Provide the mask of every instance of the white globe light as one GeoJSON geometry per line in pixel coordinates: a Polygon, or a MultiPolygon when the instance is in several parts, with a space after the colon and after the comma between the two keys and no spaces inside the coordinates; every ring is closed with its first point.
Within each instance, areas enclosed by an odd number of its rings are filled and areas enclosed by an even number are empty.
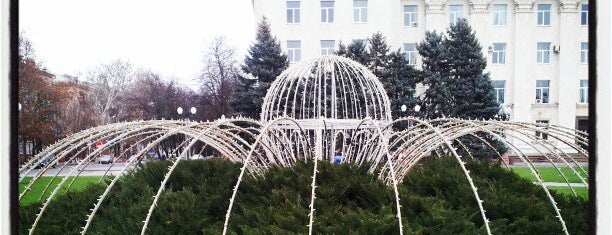
{"type": "Polygon", "coordinates": [[[406,105],[402,105],[401,107],[401,111],[404,112],[407,110],[407,106],[406,105]]]}
{"type": "Polygon", "coordinates": [[[195,107],[191,107],[190,111],[192,115],[193,114],[196,114],[196,110],[197,111],[195,107]]]}
{"type": "Polygon", "coordinates": [[[21,111],[22,107],[21,103],[18,103],[18,110],[21,111]]]}
{"type": "Polygon", "coordinates": [[[415,111],[418,112],[419,112],[421,107],[419,106],[421,105],[416,105],[414,108],[415,111]]]}
{"type": "Polygon", "coordinates": [[[180,116],[183,112],[183,111],[182,107],[178,107],[177,110],[177,112],[180,116]]]}

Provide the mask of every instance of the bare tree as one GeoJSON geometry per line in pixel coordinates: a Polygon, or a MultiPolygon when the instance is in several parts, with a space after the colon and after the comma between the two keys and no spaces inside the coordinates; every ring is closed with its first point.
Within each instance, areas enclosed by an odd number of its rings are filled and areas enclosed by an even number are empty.
{"type": "Polygon", "coordinates": [[[61,94],[62,99],[58,102],[59,116],[57,121],[63,136],[67,136],[82,130],[95,126],[97,120],[93,115],[91,103],[88,94],[90,91],[88,84],[79,81],[74,77],[76,79],[56,83],[52,86],[61,94]]]}
{"type": "Polygon", "coordinates": [[[133,87],[130,92],[130,96],[126,100],[134,116],[143,119],[180,119],[176,111],[177,107],[181,107],[186,108],[186,103],[189,98],[186,91],[179,87],[177,85],[175,81],[171,81],[167,82],[162,80],[160,75],[149,71],[139,72],[136,78],[136,80],[133,87]]]}
{"type": "Polygon", "coordinates": [[[201,90],[203,94],[203,100],[208,109],[211,119],[220,117],[220,116],[231,112],[231,107],[229,101],[236,82],[236,76],[238,71],[237,64],[235,57],[235,51],[232,47],[228,46],[225,37],[219,36],[214,39],[204,56],[204,64],[202,72],[199,79],[202,83],[201,90]]]}
{"type": "Polygon", "coordinates": [[[134,74],[134,72],[130,63],[120,60],[116,60],[108,64],[101,65],[89,73],[89,79],[92,83],[92,89],[91,94],[92,106],[98,118],[98,124],[106,124],[114,121],[126,119],[127,114],[127,110],[121,102],[123,95],[132,82],[134,74]]]}

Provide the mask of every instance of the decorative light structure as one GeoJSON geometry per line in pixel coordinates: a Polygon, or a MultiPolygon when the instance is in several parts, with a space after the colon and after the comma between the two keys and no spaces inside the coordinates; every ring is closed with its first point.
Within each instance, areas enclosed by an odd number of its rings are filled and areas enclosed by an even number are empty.
{"type": "MultiPolygon", "coordinates": [[[[213,122],[199,122],[164,120],[136,121],[110,124],[85,130],[67,137],[48,147],[19,168],[20,182],[27,176],[33,176],[20,195],[20,200],[50,168],[60,161],[80,160],[51,192],[44,202],[30,230],[30,234],[34,232],[39,221],[48,206],[61,188],[67,184],[69,189],[76,179],[98,154],[129,139],[136,142],[133,146],[146,143],[110,182],[88,215],[81,234],[86,233],[99,208],[123,173],[134,169],[138,162],[142,161],[146,153],[168,138],[178,135],[186,136],[176,149],[175,155],[146,215],[142,229],[144,235],[153,212],[168,179],[179,162],[186,158],[192,147],[198,142],[232,161],[244,163],[233,191],[223,227],[226,234],[234,201],[245,173],[255,176],[263,174],[271,165],[289,167],[298,161],[314,161],[308,230],[311,234],[315,213],[317,161],[333,159],[334,153],[341,153],[342,161],[360,165],[368,164],[372,173],[377,171],[380,179],[394,188],[399,229],[403,232],[397,186],[408,172],[423,158],[434,155],[446,155],[457,159],[472,189],[487,231],[490,235],[489,223],[480,197],[470,175],[458,150],[462,150],[471,158],[471,153],[461,141],[466,138],[479,141],[492,149],[498,158],[503,157],[492,144],[480,136],[485,133],[505,145],[525,163],[545,191],[565,234],[569,234],[556,203],[533,164],[527,156],[525,148],[540,154],[557,170],[575,195],[572,185],[558,166],[568,166],[587,188],[588,184],[582,174],[589,174],[576,160],[575,156],[589,156],[583,146],[589,146],[586,133],[555,125],[547,126],[529,123],[488,120],[466,120],[447,118],[424,120],[411,117],[392,119],[389,100],[381,84],[376,77],[363,66],[346,58],[335,56],[324,56],[292,65],[273,82],[264,100],[261,120],[223,117],[213,122]],[[552,141],[540,141],[535,131],[548,135],[552,141]],[[407,128],[393,131],[393,125],[408,122],[407,128]],[[93,151],[88,151],[91,143],[105,143],[93,151]],[[42,165],[50,157],[52,163],[42,165]]],[[[67,165],[62,165],[41,193],[45,196],[51,185],[67,165]]],[[[111,163],[105,171],[105,176],[115,163],[111,163]]],[[[177,113],[182,114],[183,109],[179,106],[177,113]]],[[[417,105],[414,109],[418,113],[421,107],[417,105]]],[[[195,114],[193,106],[190,113],[195,114]]]]}

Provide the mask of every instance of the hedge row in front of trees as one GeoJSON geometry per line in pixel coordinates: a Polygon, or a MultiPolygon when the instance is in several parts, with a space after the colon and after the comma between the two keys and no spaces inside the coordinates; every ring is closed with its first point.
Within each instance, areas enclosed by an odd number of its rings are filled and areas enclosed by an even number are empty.
{"type": "MultiPolygon", "coordinates": [[[[348,164],[332,165],[326,162],[319,162],[320,172],[317,176],[314,228],[316,234],[399,234],[392,188],[379,181],[375,175],[367,173],[367,168],[348,164]]],[[[472,192],[456,161],[452,158],[429,159],[411,171],[399,188],[402,208],[402,220],[406,234],[485,234],[483,222],[472,192]]],[[[222,160],[206,161],[196,160],[180,163],[172,175],[156,207],[147,231],[151,234],[218,234],[222,232],[224,219],[232,189],[239,173],[240,165],[222,160]]],[[[279,234],[308,233],[308,218],[311,187],[312,163],[299,163],[293,168],[272,168],[261,178],[245,178],[240,187],[229,224],[230,232],[240,234],[279,234]]],[[[482,161],[474,161],[467,164],[475,180],[494,234],[561,234],[561,226],[555,215],[554,211],[541,188],[498,166],[482,161]]],[[[137,171],[122,178],[112,190],[95,217],[89,231],[93,234],[134,234],[140,232],[146,214],[169,163],[164,161],[148,163],[137,171]]],[[[87,214],[99,195],[104,191],[105,185],[100,183],[80,192],[69,192],[51,203],[35,231],[40,234],[74,234],[79,233],[87,214]]],[[[582,198],[570,197],[552,192],[556,200],[571,234],[585,234],[588,230],[588,203],[582,198]]],[[[40,204],[20,207],[20,231],[25,234],[34,220],[40,204]]]]}

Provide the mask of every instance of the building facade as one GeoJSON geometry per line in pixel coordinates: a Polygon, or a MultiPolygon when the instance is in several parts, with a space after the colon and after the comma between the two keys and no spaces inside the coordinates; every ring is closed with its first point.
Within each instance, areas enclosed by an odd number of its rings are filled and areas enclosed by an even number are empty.
{"type": "Polygon", "coordinates": [[[415,45],[423,40],[426,31],[443,32],[460,17],[466,19],[474,29],[488,61],[487,70],[490,74],[499,102],[509,108],[512,120],[553,124],[584,130],[588,125],[588,7],[587,0],[376,0],[334,0],[309,1],[289,0],[285,1],[271,0],[252,0],[256,21],[265,16],[269,21],[272,31],[279,39],[291,62],[333,52],[341,41],[345,45],[354,40],[363,40],[378,32],[382,33],[393,51],[401,48],[410,62],[418,68],[421,62],[415,45]]]}

